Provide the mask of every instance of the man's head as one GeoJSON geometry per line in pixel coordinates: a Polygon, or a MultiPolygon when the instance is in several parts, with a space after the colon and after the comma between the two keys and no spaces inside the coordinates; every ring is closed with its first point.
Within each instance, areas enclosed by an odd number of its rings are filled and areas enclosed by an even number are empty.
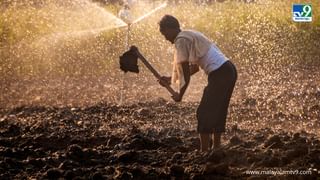
{"type": "Polygon", "coordinates": [[[174,43],[174,41],[176,37],[181,30],[180,31],[180,26],[179,22],[174,16],[170,15],[167,15],[163,16],[159,23],[160,31],[162,35],[167,39],[165,40],[171,41],[169,42],[174,43]]]}

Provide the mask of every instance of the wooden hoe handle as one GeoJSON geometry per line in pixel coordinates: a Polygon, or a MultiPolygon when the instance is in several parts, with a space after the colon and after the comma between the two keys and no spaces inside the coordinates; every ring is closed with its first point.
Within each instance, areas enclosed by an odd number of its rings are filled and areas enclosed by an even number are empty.
{"type": "MultiPolygon", "coordinates": [[[[144,64],[153,74],[159,81],[161,78],[161,76],[152,66],[139,51],[138,48],[137,48],[134,46],[130,48],[134,49],[138,57],[144,64]]],[[[169,91],[171,95],[175,95],[176,93],[169,84],[166,84],[164,87],[169,91]]]]}

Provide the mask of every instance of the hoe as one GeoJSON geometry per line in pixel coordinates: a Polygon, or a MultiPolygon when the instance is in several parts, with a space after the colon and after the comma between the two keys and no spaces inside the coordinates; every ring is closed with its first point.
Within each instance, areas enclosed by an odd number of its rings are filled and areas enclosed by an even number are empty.
{"type": "MultiPolygon", "coordinates": [[[[138,58],[143,62],[145,66],[149,69],[158,80],[160,80],[161,76],[151,65],[144,57],[139,51],[137,47],[133,46],[131,46],[129,50],[124,53],[124,54],[120,56],[120,69],[125,72],[125,73],[129,71],[130,72],[139,73],[138,60],[138,58]]],[[[173,96],[175,93],[175,92],[171,87],[170,85],[166,85],[164,86],[173,96]]]]}

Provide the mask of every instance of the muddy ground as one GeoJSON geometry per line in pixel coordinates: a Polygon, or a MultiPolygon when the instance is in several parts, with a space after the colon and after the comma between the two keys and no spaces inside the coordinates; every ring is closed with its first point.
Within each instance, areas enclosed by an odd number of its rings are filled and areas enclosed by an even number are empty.
{"type": "Polygon", "coordinates": [[[195,113],[197,106],[197,101],[191,102],[174,103],[169,99],[161,98],[121,105],[114,103],[101,102],[94,105],[69,106],[39,105],[29,105],[0,109],[0,179],[55,179],[59,178],[70,179],[150,179],[257,179],[265,178],[276,179],[296,178],[301,179],[315,179],[320,177],[320,142],[319,135],[320,103],[319,71],[307,69],[303,72],[290,69],[296,78],[283,74],[277,80],[267,77],[257,78],[241,73],[229,110],[229,115],[227,123],[227,131],[223,137],[223,146],[207,153],[198,152],[199,140],[196,131],[195,113]]]}

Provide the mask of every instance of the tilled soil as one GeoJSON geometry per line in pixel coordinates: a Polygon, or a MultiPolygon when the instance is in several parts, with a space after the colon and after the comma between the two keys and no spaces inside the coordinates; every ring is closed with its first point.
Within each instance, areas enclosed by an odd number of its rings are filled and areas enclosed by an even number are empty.
{"type": "MultiPolygon", "coordinates": [[[[245,104],[253,99],[247,99],[241,104],[231,104],[227,131],[223,138],[223,146],[206,153],[199,152],[199,141],[196,129],[195,111],[198,103],[185,102],[177,104],[161,99],[152,101],[123,106],[103,103],[88,107],[39,107],[29,106],[1,111],[0,122],[0,179],[56,179],[60,178],[69,179],[207,179],[249,179],[273,178],[286,179],[290,178],[315,179],[320,176],[320,142],[318,134],[312,133],[318,130],[305,132],[302,128],[294,128],[284,121],[272,120],[268,123],[260,121],[264,125],[251,126],[245,121],[238,118],[247,114],[242,112],[247,107],[245,111],[252,111],[245,104]],[[275,128],[275,124],[282,125],[283,129],[275,128]]],[[[312,117],[319,115],[318,108],[316,114],[312,109],[304,115],[312,117]]],[[[289,120],[284,114],[282,118],[289,120]]],[[[307,120],[303,123],[312,123],[307,120]]]]}
{"type": "MultiPolygon", "coordinates": [[[[276,69],[273,74],[255,73],[255,69],[239,68],[239,78],[230,104],[227,122],[227,130],[223,137],[223,146],[204,154],[198,150],[200,144],[196,130],[197,124],[195,114],[202,89],[194,80],[183,103],[175,103],[170,100],[157,99],[164,91],[156,84],[145,85],[138,89],[134,82],[131,89],[127,87],[133,101],[127,97],[125,105],[118,105],[102,97],[112,97],[112,91],[100,88],[101,84],[109,84],[94,80],[90,81],[86,80],[81,83],[70,82],[70,87],[59,83],[51,90],[45,82],[43,87],[36,81],[21,89],[22,82],[17,82],[17,86],[11,86],[16,92],[8,88],[2,96],[6,101],[0,103],[5,108],[0,108],[0,179],[160,179],[292,179],[315,179],[320,177],[320,103],[320,71],[316,66],[294,67],[276,69]],[[143,98],[147,92],[152,94],[153,99],[143,98]],[[195,102],[185,102],[193,96],[195,102]],[[84,103],[73,103],[74,99],[84,103]],[[97,99],[105,102],[94,103],[97,99]],[[39,101],[36,97],[42,95],[39,101]],[[38,100],[32,102],[29,98],[38,100]]],[[[205,78],[200,84],[205,85],[205,78]]]]}

